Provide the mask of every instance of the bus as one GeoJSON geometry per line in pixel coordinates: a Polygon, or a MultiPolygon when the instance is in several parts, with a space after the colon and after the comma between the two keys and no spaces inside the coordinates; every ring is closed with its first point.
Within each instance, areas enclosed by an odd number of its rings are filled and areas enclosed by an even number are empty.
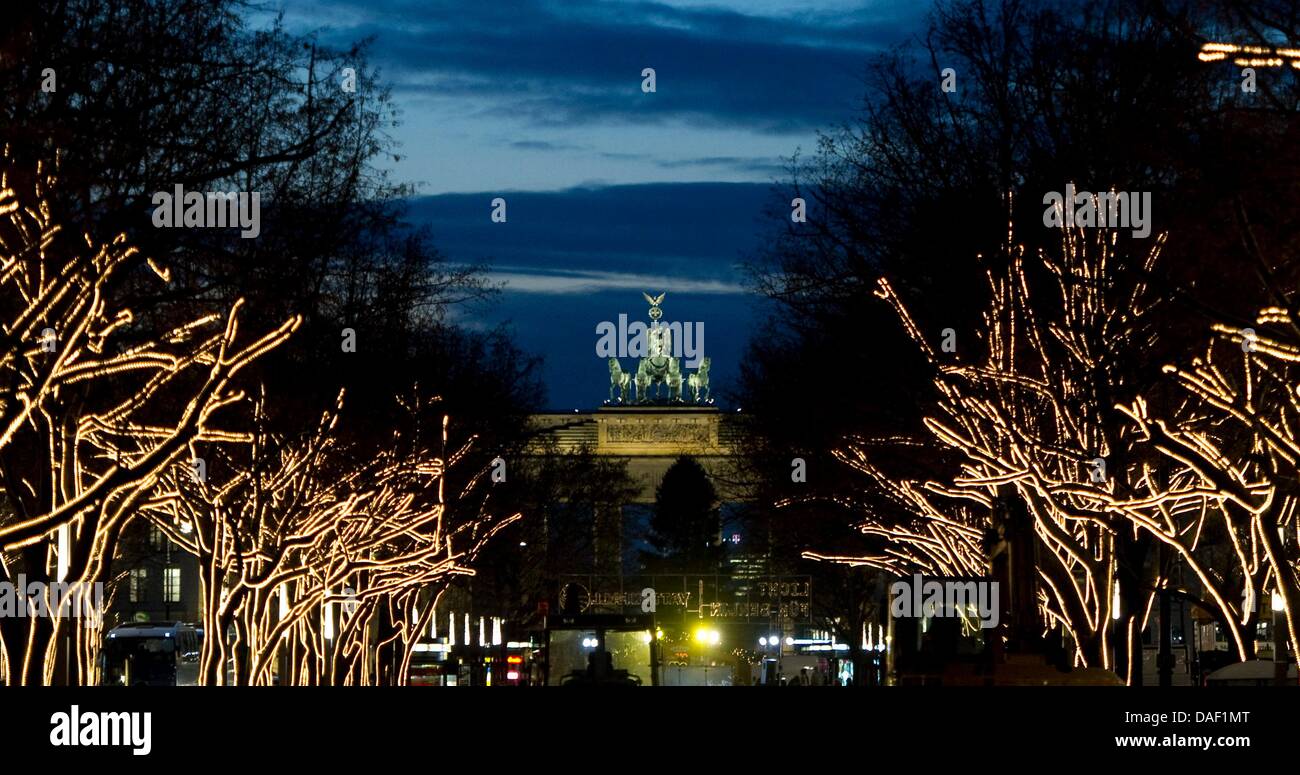
{"type": "Polygon", "coordinates": [[[201,637],[194,627],[180,622],[144,622],[127,624],[115,628],[105,635],[100,654],[100,686],[192,686],[198,683],[201,637]]]}
{"type": "Polygon", "coordinates": [[[547,619],[545,685],[577,686],[593,684],[631,686],[658,685],[659,678],[655,644],[653,640],[653,617],[648,615],[589,614],[552,616],[547,619]]]}

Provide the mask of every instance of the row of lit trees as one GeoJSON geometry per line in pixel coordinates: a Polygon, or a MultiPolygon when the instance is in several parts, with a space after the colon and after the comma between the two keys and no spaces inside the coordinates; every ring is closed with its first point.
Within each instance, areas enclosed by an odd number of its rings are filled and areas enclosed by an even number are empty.
{"type": "Polygon", "coordinates": [[[1297,41],[1296,0],[1265,4],[1215,0],[1192,3],[1099,1],[1064,12],[1055,0],[994,3],[936,0],[925,36],[872,64],[860,115],[824,135],[815,154],[792,160],[792,184],[774,204],[780,228],[753,262],[757,289],[773,302],[773,312],[746,355],[739,394],[748,422],[745,472],[763,504],[781,504],[766,517],[776,544],[813,561],[812,572],[986,574],[1014,546],[1035,599],[1008,620],[1033,624],[1010,639],[1068,634],[1078,664],[1108,667],[1137,682],[1136,645],[1157,601],[1185,600],[1203,621],[1216,618],[1238,658],[1255,654],[1255,625],[1276,601],[1294,644],[1295,532],[1292,433],[1296,378],[1292,363],[1295,263],[1296,80],[1288,63],[1297,41]],[[1150,192],[1163,239],[1130,240],[1129,230],[1043,228],[1045,196],[1072,181],[1094,191],[1150,192]],[[807,200],[807,223],[789,219],[791,197],[807,200]],[[808,463],[806,480],[788,476],[794,455],[808,463]],[[817,401],[790,401],[813,385],[817,401]],[[1223,48],[1216,39],[1256,44],[1223,48]]]}
{"type": "MultiPolygon", "coordinates": [[[[344,572],[319,563],[351,551],[356,538],[346,531],[316,528],[313,518],[354,526],[407,493],[414,500],[402,517],[413,525],[433,508],[431,494],[446,475],[427,473],[442,456],[440,439],[410,440],[405,459],[376,454],[403,420],[391,399],[418,383],[426,396],[442,396],[461,433],[479,439],[443,488],[458,494],[477,466],[516,447],[539,394],[534,365],[501,330],[475,332],[451,322],[448,309],[492,294],[475,256],[460,256],[454,266],[403,215],[411,187],[391,177],[396,110],[363,42],[336,49],[312,33],[291,32],[248,0],[71,0],[14,8],[0,54],[0,138],[10,144],[0,239],[0,582],[101,581],[125,597],[130,546],[147,518],[166,529],[183,507],[196,510],[222,489],[280,492],[254,498],[267,513],[252,514],[226,496],[207,563],[205,615],[225,615],[234,629],[206,621],[211,649],[224,649],[235,680],[267,680],[266,673],[253,674],[258,627],[245,623],[268,589],[242,590],[267,569],[244,551],[309,533],[314,543],[283,561],[312,564],[311,584],[297,579],[285,586],[298,601],[344,572]],[[154,228],[154,195],[179,185],[192,192],[260,192],[259,236],[245,240],[227,228],[154,228]],[[346,416],[327,428],[335,446],[285,483],[270,474],[299,454],[342,387],[349,397],[346,416]],[[273,514],[304,488],[312,471],[331,486],[313,491],[318,515],[273,514]],[[176,483],[201,458],[207,470],[199,488],[176,483]],[[58,175],[29,168],[61,152],[58,175]],[[284,537],[238,533],[272,524],[284,537]],[[332,504],[355,498],[354,512],[332,504]],[[340,348],[341,330],[354,346],[340,348]]],[[[98,635],[81,631],[81,622],[0,616],[0,682],[89,681],[98,635]]],[[[484,530],[456,527],[479,519],[477,507],[448,499],[440,528],[462,570],[484,530]]],[[[419,551],[395,538],[372,553],[412,558],[396,572],[424,573],[419,551]]],[[[379,647],[387,665],[403,652],[387,642],[379,647]]],[[[285,680],[333,680],[320,670],[304,679],[282,674],[285,680]]],[[[209,680],[224,680],[225,669],[208,665],[209,680]]],[[[353,577],[345,582],[364,591],[375,585],[353,577]]],[[[185,545],[210,538],[195,531],[185,545]]]]}
{"type": "Polygon", "coordinates": [[[208,470],[172,472],[153,517],[173,541],[198,557],[207,636],[200,661],[204,683],[319,683],[405,683],[415,642],[428,626],[438,596],[451,576],[473,574],[469,564],[491,537],[521,515],[495,520],[478,494],[481,477],[473,476],[460,493],[447,493],[446,469],[466,457],[470,444],[449,448],[447,417],[439,415],[433,446],[421,439],[428,408],[415,399],[406,403],[407,419],[388,445],[370,455],[342,442],[336,433],[341,405],[326,414],[313,432],[292,440],[270,431],[263,397],[253,405],[252,431],[238,444],[215,445],[208,470]],[[400,643],[395,659],[387,644],[400,643]]]}
{"type": "MultiPolygon", "coordinates": [[[[94,584],[108,579],[113,551],[122,528],[154,494],[159,476],[183,457],[190,442],[219,436],[213,414],[241,397],[229,384],[240,370],[285,339],[299,323],[295,318],[260,336],[241,339],[238,330],[239,303],[225,313],[200,317],[152,339],[132,335],[133,313],[114,304],[112,284],[138,254],[121,236],[106,242],[61,226],[51,194],[59,179],[55,165],[21,170],[6,153],[0,164],[0,303],[3,309],[3,350],[0,354],[0,448],[14,452],[1,473],[6,501],[0,529],[5,581],[16,582],[11,569],[20,560],[25,582],[94,584]]],[[[4,679],[12,685],[51,681],[59,652],[74,641],[80,680],[88,678],[85,659],[93,650],[96,638],[83,620],[57,616],[0,618],[4,679]]],[[[166,268],[149,261],[160,278],[167,280],[166,268]]]]}
{"type": "MultiPolygon", "coordinates": [[[[140,255],[122,235],[106,241],[62,226],[54,191],[59,184],[57,164],[27,169],[5,154],[0,167],[0,449],[9,453],[0,469],[0,581],[74,584],[83,590],[114,581],[113,561],[119,538],[131,520],[149,519],[200,561],[205,632],[201,666],[204,683],[270,683],[275,673],[286,683],[403,683],[412,651],[382,648],[395,641],[410,645],[448,579],[472,572],[468,564],[489,538],[519,515],[494,520],[482,496],[471,504],[479,477],[470,474],[461,492],[445,493],[446,469],[466,455],[467,445],[449,449],[445,415],[429,421],[428,406],[410,400],[403,430],[379,451],[358,449],[338,438],[338,406],[300,438],[270,431],[264,395],[252,401],[236,381],[241,371],[289,338],[301,324],[297,316],[249,337],[238,326],[243,301],[152,337],[116,299],[117,282],[133,263],[146,262],[164,284],[170,279],[166,266],[140,255]],[[434,441],[424,438],[420,422],[434,422],[434,441]],[[397,654],[384,665],[375,660],[378,653],[397,654]]],[[[0,680],[9,685],[94,681],[101,622],[52,605],[52,616],[0,616],[0,680]]],[[[54,603],[49,587],[35,593],[54,603]]]]}
{"type": "Polygon", "coordinates": [[[1297,541],[1295,517],[1296,427],[1300,410],[1300,326],[1284,304],[1260,311],[1256,330],[1216,324],[1203,354],[1154,376],[1145,367],[1161,336],[1157,311],[1163,299],[1146,285],[1165,241],[1158,238],[1146,254],[1125,262],[1114,230],[1064,229],[1059,250],[1043,250],[1031,261],[1009,232],[1003,251],[981,261],[989,285],[982,327],[953,353],[938,349],[888,280],[880,279],[877,295],[891,305],[906,332],[931,363],[940,401],[924,423],[936,447],[958,456],[959,466],[949,474],[913,481],[885,475],[874,462],[883,446],[868,439],[849,439],[836,456],[868,478],[870,507],[859,508],[861,532],[880,539],[881,553],[848,557],[809,552],[807,556],[876,567],[894,573],[985,574],[988,567],[985,536],[1017,508],[1032,520],[1038,606],[1044,631],[1058,628],[1073,647],[1076,665],[1108,667],[1129,678],[1158,592],[1176,595],[1209,612],[1227,628],[1239,659],[1254,657],[1254,627],[1263,601],[1277,600],[1293,643],[1297,643],[1297,541]],[[1175,563],[1189,570],[1194,583],[1178,584],[1175,563]]]}

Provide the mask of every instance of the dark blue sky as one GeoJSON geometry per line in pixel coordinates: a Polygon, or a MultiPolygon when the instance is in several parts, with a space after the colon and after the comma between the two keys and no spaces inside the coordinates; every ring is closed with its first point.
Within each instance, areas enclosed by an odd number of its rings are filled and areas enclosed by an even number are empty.
{"type": "MultiPolygon", "coordinates": [[[[645,322],[648,306],[641,293],[667,294],[663,302],[664,322],[704,323],[704,353],[712,359],[711,382],[716,386],[729,384],[753,323],[756,299],[745,291],[736,263],[756,248],[767,225],[758,217],[772,193],[771,184],[719,183],[662,183],[505,194],[508,216],[506,224],[493,224],[488,217],[491,197],[481,194],[448,194],[419,198],[411,203],[411,220],[431,225],[438,248],[453,257],[490,259],[494,277],[507,284],[501,298],[491,309],[476,311],[467,322],[476,326],[511,321],[522,347],[545,355],[551,409],[590,408],[608,396],[608,365],[596,352],[596,326],[603,321],[617,322],[620,313],[645,322]]],[[[634,359],[623,359],[623,369],[635,369],[634,359]]]]}
{"type": "Polygon", "coordinates": [[[317,30],[323,42],[339,45],[373,35],[372,59],[392,88],[403,122],[393,133],[402,158],[391,165],[398,179],[417,183],[422,196],[412,203],[411,220],[433,226],[435,242],[452,261],[491,260],[494,278],[507,283],[499,303],[463,321],[476,326],[511,320],[522,345],[545,356],[549,405],[556,409],[592,408],[606,396],[609,371],[595,351],[595,325],[623,313],[644,320],[646,306],[640,292],[666,292],[665,320],[704,322],[715,387],[728,385],[752,327],[758,300],[746,293],[738,265],[773,226],[759,219],[792,154],[814,151],[817,132],[850,120],[862,97],[861,78],[871,55],[918,32],[928,1],[762,0],[647,2],[430,2],[426,0],[288,0],[280,6],[294,31],[317,30]],[[499,195],[507,200],[508,221],[492,224],[490,201],[499,195]],[[643,94],[641,71],[655,68],[657,92],[643,94]]]}

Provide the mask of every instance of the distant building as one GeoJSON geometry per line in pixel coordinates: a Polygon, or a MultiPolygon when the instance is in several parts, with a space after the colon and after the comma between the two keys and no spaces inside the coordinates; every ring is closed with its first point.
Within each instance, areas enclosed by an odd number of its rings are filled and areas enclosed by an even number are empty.
{"type": "MultiPolygon", "coordinates": [[[[688,456],[700,464],[712,481],[724,517],[746,496],[732,485],[731,464],[735,457],[737,425],[714,405],[709,384],[710,358],[703,354],[703,324],[664,323],[662,305],[666,294],[641,294],[649,304],[648,323],[638,322],[628,325],[624,315],[616,326],[610,321],[596,328],[605,332],[597,345],[597,354],[607,358],[610,375],[607,402],[596,411],[540,414],[532,416],[536,442],[531,449],[534,455],[570,454],[585,449],[596,455],[623,459],[638,490],[616,515],[603,515],[602,533],[612,527],[619,539],[603,545],[609,548],[594,559],[598,572],[622,575],[628,525],[645,516],[667,471],[679,457],[688,456]],[[698,327],[697,350],[692,352],[690,333],[698,327]],[[683,363],[682,356],[689,353],[695,356],[683,363]],[[630,364],[619,357],[636,359],[630,364]]],[[[725,529],[716,539],[727,548],[729,566],[739,553],[740,537],[725,529]]],[[[739,558],[742,573],[752,573],[753,558],[739,558]]]]}
{"type": "Polygon", "coordinates": [[[200,621],[201,605],[197,558],[174,544],[154,524],[136,523],[123,534],[114,567],[121,574],[113,590],[106,623],[108,627],[134,621],[182,621],[191,623],[200,621]]]}

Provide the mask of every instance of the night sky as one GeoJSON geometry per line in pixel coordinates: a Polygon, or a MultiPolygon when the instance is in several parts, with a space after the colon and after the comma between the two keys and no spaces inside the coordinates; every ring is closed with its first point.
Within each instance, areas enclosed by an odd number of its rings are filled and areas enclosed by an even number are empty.
{"type": "Polygon", "coordinates": [[[594,408],[608,395],[608,366],[596,353],[596,324],[625,314],[644,321],[647,306],[640,292],[666,293],[664,321],[703,322],[715,393],[729,386],[760,307],[738,267],[774,227],[762,210],[777,201],[790,156],[815,152],[818,132],[851,120],[861,101],[863,72],[871,56],[919,32],[926,3],[823,0],[734,0],[730,2],[523,2],[458,4],[404,0],[285,1],[285,24],[295,31],[318,30],[322,41],[336,46],[373,35],[372,59],[392,88],[403,124],[393,132],[401,158],[390,166],[398,179],[419,185],[410,220],[432,226],[435,244],[453,262],[487,261],[506,289],[493,306],[462,312],[460,322],[479,327],[509,322],[523,348],[544,356],[549,409],[594,408]],[[491,200],[507,199],[507,223],[491,223],[491,200]],[[641,70],[655,68],[657,92],[643,94],[641,70]]]}

